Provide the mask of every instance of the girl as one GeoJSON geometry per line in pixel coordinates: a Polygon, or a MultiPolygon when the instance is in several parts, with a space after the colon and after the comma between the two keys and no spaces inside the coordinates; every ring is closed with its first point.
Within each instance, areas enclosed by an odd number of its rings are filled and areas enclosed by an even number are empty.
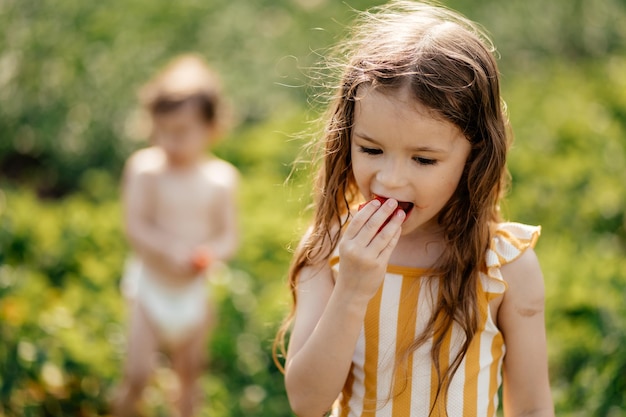
{"type": "MultiPolygon", "coordinates": [[[[336,97],[331,105],[324,140],[323,164],[319,172],[313,224],[297,249],[289,276],[295,306],[289,318],[292,328],[286,360],[285,381],[290,404],[298,416],[323,416],[335,403],[335,416],[496,416],[499,389],[503,380],[504,416],[554,416],[549,386],[544,321],[544,292],[542,275],[533,247],[540,231],[539,227],[502,222],[498,208],[507,175],[505,165],[508,137],[492,43],[472,22],[439,6],[397,1],[363,17],[345,55],[348,59],[336,97]]],[[[282,345],[284,327],[277,340],[282,345]]]]}

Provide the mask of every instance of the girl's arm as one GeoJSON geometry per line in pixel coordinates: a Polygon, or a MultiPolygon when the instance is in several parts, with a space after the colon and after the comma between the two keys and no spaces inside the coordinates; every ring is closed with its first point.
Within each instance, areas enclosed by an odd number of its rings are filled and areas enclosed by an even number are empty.
{"type": "Polygon", "coordinates": [[[506,346],[503,368],[503,399],[504,413],[506,417],[554,417],[554,411],[549,384],[546,336],[544,318],[544,288],[543,277],[535,252],[529,248],[515,261],[502,267],[502,274],[509,285],[498,313],[498,324],[503,334],[506,346]]]}
{"type": "Polygon", "coordinates": [[[366,302],[349,300],[343,302],[339,293],[333,291],[334,285],[329,266],[306,267],[301,271],[297,291],[296,317],[290,339],[285,369],[285,383],[290,405],[296,415],[301,417],[310,416],[321,417],[329,410],[343,387],[349,371],[354,350],[363,320],[366,302]]]}
{"type": "Polygon", "coordinates": [[[400,211],[381,231],[377,232],[387,218],[392,215],[398,203],[393,200],[389,200],[380,210],[380,203],[371,203],[358,213],[347,227],[339,244],[340,262],[339,272],[335,283],[327,259],[320,259],[313,265],[304,268],[299,275],[296,296],[297,301],[294,326],[289,343],[286,365],[285,383],[290,404],[295,414],[301,417],[309,416],[320,417],[329,410],[343,388],[350,369],[352,358],[362,325],[368,302],[381,285],[389,258],[399,238],[404,212],[400,211]]]}

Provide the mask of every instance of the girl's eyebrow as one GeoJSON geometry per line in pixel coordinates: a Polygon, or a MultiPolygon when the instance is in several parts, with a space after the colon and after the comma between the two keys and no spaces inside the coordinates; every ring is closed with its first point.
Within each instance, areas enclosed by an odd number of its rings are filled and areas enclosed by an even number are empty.
{"type": "MultiPolygon", "coordinates": [[[[434,148],[430,146],[420,146],[409,149],[413,152],[422,152],[437,153],[444,154],[449,152],[442,148],[434,148]]],[[[382,145],[374,139],[365,134],[361,132],[356,132],[355,130],[354,135],[360,138],[377,146],[383,147],[382,145]]]]}
{"type": "Polygon", "coordinates": [[[442,148],[435,148],[428,146],[422,146],[420,147],[412,148],[412,151],[419,152],[437,153],[441,154],[445,154],[449,152],[450,151],[445,150],[442,148]]]}
{"type": "Polygon", "coordinates": [[[365,141],[372,142],[370,143],[380,146],[382,145],[366,134],[361,132],[356,132],[355,130],[354,135],[359,137],[365,140],[365,141]]]}

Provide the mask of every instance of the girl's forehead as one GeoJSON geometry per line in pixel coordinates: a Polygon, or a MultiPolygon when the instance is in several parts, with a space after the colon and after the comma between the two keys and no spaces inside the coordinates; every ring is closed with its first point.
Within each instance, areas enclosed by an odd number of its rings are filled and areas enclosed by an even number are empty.
{"type": "Polygon", "coordinates": [[[460,138],[466,139],[460,129],[454,124],[444,119],[433,110],[427,107],[412,96],[408,88],[394,89],[379,89],[371,87],[366,87],[358,91],[355,109],[353,134],[380,142],[392,141],[398,144],[402,143],[408,146],[412,146],[416,143],[451,143],[460,138]]]}
{"type": "Polygon", "coordinates": [[[428,107],[415,96],[408,85],[404,85],[394,88],[375,86],[368,84],[364,84],[358,87],[356,94],[355,101],[359,102],[364,100],[375,105],[382,105],[382,102],[387,102],[388,105],[396,106],[402,110],[410,110],[423,116],[444,121],[443,117],[435,110],[428,107]]]}
{"type": "Polygon", "coordinates": [[[363,112],[369,113],[367,120],[383,118],[385,116],[391,116],[398,119],[405,119],[408,123],[417,119],[431,119],[434,123],[453,124],[446,120],[435,110],[427,106],[415,97],[409,87],[392,88],[386,88],[374,87],[370,85],[363,85],[358,88],[356,97],[355,116],[355,120],[360,119],[363,112]]]}

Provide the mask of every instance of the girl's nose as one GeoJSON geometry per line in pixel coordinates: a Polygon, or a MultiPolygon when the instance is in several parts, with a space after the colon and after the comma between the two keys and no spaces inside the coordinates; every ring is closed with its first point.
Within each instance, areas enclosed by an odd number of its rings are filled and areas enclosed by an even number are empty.
{"type": "Polygon", "coordinates": [[[386,188],[390,189],[397,188],[404,186],[406,182],[406,178],[402,164],[397,162],[393,160],[388,160],[381,166],[377,173],[376,178],[380,184],[386,188]]]}

